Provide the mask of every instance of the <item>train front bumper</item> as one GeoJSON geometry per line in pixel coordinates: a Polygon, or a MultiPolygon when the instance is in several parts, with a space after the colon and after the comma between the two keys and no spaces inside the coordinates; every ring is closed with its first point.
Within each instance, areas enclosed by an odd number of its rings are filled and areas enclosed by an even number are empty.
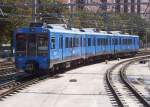
{"type": "Polygon", "coordinates": [[[32,70],[36,68],[36,69],[40,69],[47,70],[49,69],[49,62],[47,58],[41,58],[37,57],[39,58],[27,58],[29,59],[25,58],[16,58],[15,63],[16,61],[16,68],[19,69],[28,70],[32,70]]]}

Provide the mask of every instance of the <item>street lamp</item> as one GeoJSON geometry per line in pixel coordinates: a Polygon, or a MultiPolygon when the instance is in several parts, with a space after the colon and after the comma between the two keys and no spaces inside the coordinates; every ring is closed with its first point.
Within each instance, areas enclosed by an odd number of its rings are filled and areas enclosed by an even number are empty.
{"type": "Polygon", "coordinates": [[[37,15],[36,17],[37,13],[37,0],[32,0],[32,18],[33,22],[37,22],[37,15]]]}

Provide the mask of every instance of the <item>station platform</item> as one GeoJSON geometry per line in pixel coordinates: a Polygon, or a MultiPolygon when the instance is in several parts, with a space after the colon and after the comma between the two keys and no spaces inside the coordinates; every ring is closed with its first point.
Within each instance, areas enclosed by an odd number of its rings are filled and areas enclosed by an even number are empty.
{"type": "Polygon", "coordinates": [[[116,61],[111,61],[106,64],[104,62],[97,64],[82,67],[72,70],[69,71],[63,74],[60,74],[56,76],[38,83],[30,86],[23,90],[11,96],[10,96],[2,101],[0,101],[0,107],[112,107],[112,102],[110,101],[110,97],[107,93],[105,85],[105,81],[104,76],[105,78],[106,69],[110,68],[114,64],[118,63],[117,59],[116,61]]]}

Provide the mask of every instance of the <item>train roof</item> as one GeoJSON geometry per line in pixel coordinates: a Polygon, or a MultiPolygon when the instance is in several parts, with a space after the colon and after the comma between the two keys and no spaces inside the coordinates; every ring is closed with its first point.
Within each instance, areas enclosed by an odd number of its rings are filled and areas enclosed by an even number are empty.
{"type": "Polygon", "coordinates": [[[96,29],[94,28],[85,28],[81,29],[75,28],[67,29],[65,25],[63,24],[49,24],[47,25],[51,27],[48,29],[52,32],[56,32],[67,33],[73,34],[77,34],[81,35],[79,34],[90,35],[88,34],[92,35],[90,34],[95,35],[101,36],[100,35],[106,36],[110,35],[108,36],[114,36],[111,34],[109,34],[98,32],[93,31],[96,29]]]}
{"type": "MultiPolygon", "coordinates": [[[[136,35],[122,34],[120,34],[120,31],[110,31],[110,33],[109,33],[106,31],[96,31],[96,29],[94,28],[84,28],[80,29],[76,28],[70,28],[69,30],[65,24],[48,24],[41,26],[36,26],[38,27],[34,26],[29,28],[47,29],[51,32],[66,33],[72,34],[83,35],[92,35],[96,36],[94,35],[101,36],[115,36],[130,37],[128,36],[135,37],[139,37],[136,35]]],[[[27,27],[25,28],[18,28],[21,29],[30,29],[27,27]]]]}
{"type": "Polygon", "coordinates": [[[49,25],[53,28],[48,29],[52,32],[58,32],[65,33],[76,34],[80,34],[78,35],[82,34],[89,35],[93,35],[102,36],[100,35],[105,36],[123,36],[128,37],[126,36],[130,37],[128,36],[135,37],[139,37],[135,35],[124,34],[120,34],[120,31],[111,31],[111,33],[110,34],[105,31],[98,31],[100,32],[94,31],[97,29],[93,28],[86,28],[80,29],[76,28],[66,29],[64,25],[63,24],[61,25],[55,24],[51,24],[49,25]]]}

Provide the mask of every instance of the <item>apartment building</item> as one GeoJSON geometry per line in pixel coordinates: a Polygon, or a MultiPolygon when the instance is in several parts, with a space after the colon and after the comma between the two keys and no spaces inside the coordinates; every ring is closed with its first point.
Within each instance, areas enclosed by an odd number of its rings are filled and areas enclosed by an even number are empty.
{"type": "Polygon", "coordinates": [[[150,16],[150,0],[115,0],[114,3],[116,3],[115,10],[114,9],[115,12],[128,13],[135,13],[140,15],[144,18],[149,18],[150,16]]]}
{"type": "Polygon", "coordinates": [[[81,9],[87,10],[87,11],[96,13],[97,12],[105,12],[103,11],[112,12],[129,13],[134,13],[139,14],[143,17],[148,18],[150,18],[150,0],[59,0],[60,2],[65,3],[70,3],[79,4],[81,5],[73,6],[74,10],[81,9]],[[107,3],[113,4],[115,5],[106,5],[107,3]],[[86,5],[88,4],[93,4],[91,5],[86,5]],[[101,4],[102,5],[97,5],[97,4],[101,4]]]}

